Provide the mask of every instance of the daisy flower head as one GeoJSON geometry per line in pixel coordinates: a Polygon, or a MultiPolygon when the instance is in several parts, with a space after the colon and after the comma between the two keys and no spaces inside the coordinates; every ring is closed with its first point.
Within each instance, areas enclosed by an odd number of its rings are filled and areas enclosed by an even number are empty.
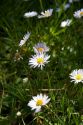
{"type": "Polygon", "coordinates": [[[66,19],[68,20],[62,21],[60,26],[63,27],[70,26],[70,25],[72,21],[71,19],[66,19]]]}
{"type": "Polygon", "coordinates": [[[70,74],[69,77],[70,75],[70,79],[72,79],[71,82],[75,82],[76,84],[80,82],[83,82],[83,69],[78,69],[80,70],[75,69],[77,70],[73,70],[70,74]]]}
{"type": "Polygon", "coordinates": [[[42,71],[43,67],[44,65],[45,67],[45,63],[46,64],[50,61],[48,61],[50,57],[51,56],[46,55],[42,53],[41,54],[37,54],[33,56],[31,56],[33,57],[29,59],[29,65],[31,65],[31,67],[36,68],[36,67],[41,68],[42,71]]]}
{"type": "Polygon", "coordinates": [[[20,41],[19,45],[20,47],[24,45],[29,38],[31,33],[29,32],[27,32],[24,36],[22,40],[20,41]]]}
{"type": "Polygon", "coordinates": [[[74,14],[73,14],[75,18],[79,18],[83,17],[83,8],[79,10],[74,12],[74,14]]]}
{"type": "Polygon", "coordinates": [[[44,53],[49,51],[49,49],[46,45],[45,43],[41,42],[37,43],[33,48],[35,53],[44,53]]]}
{"type": "Polygon", "coordinates": [[[28,18],[32,17],[37,16],[37,12],[35,11],[31,11],[33,12],[26,12],[24,15],[24,17],[28,18]]]}
{"type": "Polygon", "coordinates": [[[49,9],[44,12],[41,12],[41,15],[38,15],[38,18],[42,18],[49,17],[52,15],[53,9],[49,9]]]}
{"type": "Polygon", "coordinates": [[[31,110],[35,110],[35,113],[40,112],[42,107],[42,106],[47,105],[47,104],[50,100],[50,98],[48,98],[48,96],[44,94],[44,95],[40,93],[41,94],[36,95],[38,96],[33,96],[32,98],[27,105],[32,108],[31,109],[31,110]]]}

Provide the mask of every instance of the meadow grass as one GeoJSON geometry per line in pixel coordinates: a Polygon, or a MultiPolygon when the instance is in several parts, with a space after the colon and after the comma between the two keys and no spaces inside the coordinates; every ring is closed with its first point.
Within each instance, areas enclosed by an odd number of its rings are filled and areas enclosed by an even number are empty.
{"type": "Polygon", "coordinates": [[[65,11],[63,9],[59,12],[55,12],[57,7],[61,7],[62,9],[62,4],[68,2],[67,0],[63,1],[59,0],[26,0],[28,1],[20,0],[10,0],[6,1],[4,0],[0,2],[0,42],[0,125],[83,125],[83,84],[81,83],[75,84],[70,80],[69,75],[73,70],[78,69],[83,69],[83,18],[78,19],[73,16],[74,12],[82,8],[83,6],[83,1],[77,2],[73,2],[70,6],[70,8],[65,11]],[[37,67],[32,69],[29,64],[29,60],[34,53],[33,46],[39,42],[43,42],[48,46],[50,50],[49,49],[48,55],[50,55],[49,63],[44,66],[43,70],[37,67]],[[35,96],[40,93],[45,94],[50,98],[50,101],[45,107],[43,106],[41,111],[37,113],[31,110],[29,106],[27,106],[28,102],[31,100],[32,96],[35,96]],[[42,11],[50,9],[48,8],[53,8],[53,12],[50,17],[38,19],[37,16],[29,18],[24,18],[24,13],[32,11],[36,11],[39,15],[42,11]],[[19,43],[27,32],[31,33],[29,38],[25,44],[21,47],[19,47],[19,43]],[[72,22],[70,26],[62,28],[60,25],[62,21],[67,19],[72,19],[72,22]],[[21,56],[23,59],[18,60],[21,56]],[[18,110],[20,113],[18,116],[18,110]]]}

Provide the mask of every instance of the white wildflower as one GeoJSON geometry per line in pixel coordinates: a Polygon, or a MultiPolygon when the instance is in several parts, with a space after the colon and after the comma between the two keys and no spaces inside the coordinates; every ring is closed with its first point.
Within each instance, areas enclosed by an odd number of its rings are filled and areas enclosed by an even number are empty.
{"type": "Polygon", "coordinates": [[[71,79],[71,82],[75,82],[76,84],[80,82],[82,82],[83,84],[83,69],[78,69],[80,70],[75,69],[77,70],[73,70],[69,75],[71,79]]]}
{"type": "Polygon", "coordinates": [[[37,16],[37,12],[35,11],[31,11],[33,12],[26,12],[24,15],[24,17],[28,18],[32,17],[37,16]]]}
{"type": "Polygon", "coordinates": [[[83,9],[81,9],[79,10],[74,12],[74,14],[73,14],[75,18],[79,18],[83,17],[83,9]]]}
{"type": "Polygon", "coordinates": [[[49,9],[44,12],[41,12],[41,15],[38,15],[38,18],[43,18],[48,17],[52,15],[53,9],[49,9]]]}
{"type": "Polygon", "coordinates": [[[20,41],[19,45],[20,47],[24,45],[29,38],[31,33],[29,32],[27,32],[24,36],[22,40],[20,41]]]}
{"type": "Polygon", "coordinates": [[[45,43],[41,42],[37,43],[33,48],[35,53],[44,53],[49,51],[49,49],[46,45],[45,43]]]}
{"type": "Polygon", "coordinates": [[[47,55],[46,55],[42,53],[43,54],[39,54],[32,56],[33,57],[29,59],[29,65],[31,65],[31,67],[35,68],[36,67],[40,67],[42,71],[43,67],[44,65],[45,67],[45,63],[46,65],[49,61],[47,60],[51,57],[47,55]]]}
{"type": "Polygon", "coordinates": [[[61,27],[63,27],[70,26],[70,25],[72,21],[71,19],[68,19],[62,22],[61,23],[61,27]]]}
{"type": "Polygon", "coordinates": [[[39,94],[37,96],[33,96],[31,100],[29,101],[28,106],[31,107],[31,110],[35,110],[35,113],[39,112],[40,110],[41,112],[41,107],[47,104],[50,100],[51,99],[47,97],[49,96],[47,96],[44,94],[45,95],[39,94]]]}

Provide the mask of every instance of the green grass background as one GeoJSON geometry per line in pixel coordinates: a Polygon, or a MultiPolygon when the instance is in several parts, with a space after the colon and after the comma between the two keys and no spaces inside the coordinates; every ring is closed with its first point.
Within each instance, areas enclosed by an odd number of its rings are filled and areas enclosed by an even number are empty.
{"type": "Polygon", "coordinates": [[[82,125],[83,123],[83,85],[82,83],[75,85],[70,82],[69,75],[70,72],[75,69],[83,69],[83,18],[79,19],[75,19],[73,16],[74,11],[83,8],[83,1],[78,2],[74,2],[71,6],[67,11],[61,11],[61,13],[56,13],[57,1],[60,7],[64,1],[58,0],[30,0],[26,1],[20,0],[4,0],[0,2],[0,125],[58,125],[82,125]],[[34,69],[28,65],[29,58],[34,54],[33,50],[33,46],[40,41],[45,42],[50,49],[49,53],[50,57],[50,62],[46,65],[42,71],[38,68],[34,69]],[[32,96],[37,94],[41,92],[50,96],[51,100],[49,105],[49,109],[42,109],[41,113],[34,115],[34,114],[27,105],[28,101],[30,100],[32,96]],[[40,15],[40,12],[50,8],[54,9],[52,17],[41,19],[36,18],[38,17],[28,18],[24,18],[23,16],[25,12],[32,11],[37,11],[40,15]],[[20,41],[26,33],[27,31],[31,32],[31,36],[25,45],[20,49],[18,45],[20,41]],[[73,21],[70,27],[62,28],[60,27],[60,23],[64,20],[68,19],[68,18],[73,20],[73,21]],[[23,57],[23,60],[18,61],[14,61],[15,55],[17,48],[23,57]],[[55,91],[43,91],[40,89],[58,89],[55,91]],[[21,117],[17,117],[16,114],[17,111],[21,111],[22,115],[21,117]],[[23,78],[28,77],[28,82],[23,84],[23,78]],[[72,48],[72,51],[69,49],[72,48]]]}

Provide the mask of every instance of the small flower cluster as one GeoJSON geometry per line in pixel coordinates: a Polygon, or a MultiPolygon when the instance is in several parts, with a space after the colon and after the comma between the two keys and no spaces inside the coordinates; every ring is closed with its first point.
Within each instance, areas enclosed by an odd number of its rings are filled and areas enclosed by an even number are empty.
{"type": "MultiPolygon", "coordinates": [[[[41,12],[41,15],[37,15],[39,14],[35,11],[30,12],[26,12],[24,15],[25,18],[28,18],[36,16],[40,19],[41,18],[46,18],[51,16],[53,12],[53,9],[51,8],[47,10],[41,12]]],[[[69,3],[67,3],[62,5],[62,7],[64,11],[68,9],[68,7],[69,9],[71,4],[70,3],[77,2],[81,1],[79,0],[69,0],[69,3]]],[[[73,15],[75,18],[79,18],[83,17],[83,7],[82,9],[75,11],[73,15]]],[[[60,8],[56,8],[56,12],[59,12],[63,10],[59,7],[60,8]]]]}
{"type": "MultiPolygon", "coordinates": [[[[45,63],[46,65],[49,61],[50,55],[49,55],[45,53],[49,51],[49,49],[46,45],[45,43],[41,42],[37,43],[33,48],[33,49],[35,53],[35,55],[31,55],[33,56],[29,59],[29,65],[34,68],[36,67],[40,67],[42,71],[43,67],[44,65],[45,67],[45,63]]],[[[29,38],[31,33],[29,32],[27,32],[27,35],[26,33],[21,41],[20,40],[19,47],[22,47],[26,42],[29,38]]],[[[24,58],[20,55],[20,51],[19,53],[17,49],[17,53],[15,55],[14,60],[16,61],[20,61],[18,60],[22,59],[24,58]]]]}
{"type": "Polygon", "coordinates": [[[35,68],[36,67],[40,67],[42,71],[44,65],[50,61],[48,61],[50,57],[50,56],[45,53],[49,51],[49,49],[46,45],[45,43],[41,42],[40,42],[38,43],[33,47],[35,54],[36,55],[32,55],[32,56],[29,60],[29,65],[31,65],[31,67],[35,68]]]}
{"type": "MultiPolygon", "coordinates": [[[[46,18],[51,16],[53,12],[53,9],[47,9],[49,10],[45,10],[45,12],[41,12],[41,15],[38,15],[38,13],[36,11],[28,12],[25,13],[24,16],[25,17],[27,18],[37,16],[40,20],[42,18],[46,18]]],[[[83,9],[81,9],[76,11],[75,11],[73,15],[75,18],[79,18],[83,17],[83,9]]],[[[73,22],[72,21],[71,19],[67,19],[67,20],[62,21],[60,26],[62,27],[71,26],[69,25],[73,22]]],[[[64,5],[63,6],[64,11],[65,10],[69,8],[70,6],[70,4],[68,3],[64,5]]],[[[21,39],[19,46],[21,46],[24,41],[26,41],[24,38],[22,41],[21,39]]],[[[56,12],[60,12],[61,10],[61,8],[57,8],[56,11],[56,12]]],[[[70,3],[72,2],[71,0],[70,3]]],[[[29,33],[29,35],[30,35],[30,34],[29,33]]]]}
{"type": "Polygon", "coordinates": [[[36,11],[28,12],[25,13],[24,16],[26,18],[37,16],[39,17],[37,18],[41,18],[50,17],[52,15],[53,9],[49,9],[44,12],[41,12],[41,15],[38,15],[38,13],[36,11]]]}

